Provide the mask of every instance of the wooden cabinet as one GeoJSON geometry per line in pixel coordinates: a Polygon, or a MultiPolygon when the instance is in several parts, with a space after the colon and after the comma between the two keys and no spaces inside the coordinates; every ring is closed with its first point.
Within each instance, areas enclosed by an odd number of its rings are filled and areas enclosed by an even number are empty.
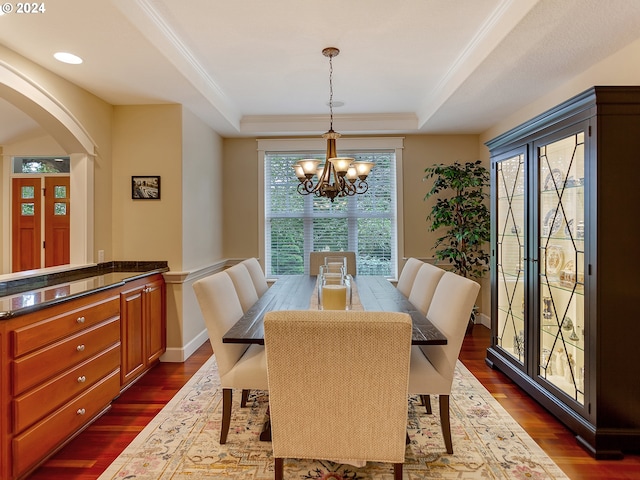
{"type": "Polygon", "coordinates": [[[24,314],[0,321],[0,440],[0,479],[23,479],[44,460],[72,438],[79,431],[106,411],[114,398],[157,361],[166,349],[165,330],[165,284],[161,274],[152,274],[126,283],[104,288],[24,314]]]}
{"type": "Polygon", "coordinates": [[[166,349],[165,292],[165,284],[161,275],[156,275],[128,283],[121,293],[121,334],[123,344],[121,366],[121,381],[123,386],[128,385],[155,364],[166,349]]]}
{"type": "Polygon", "coordinates": [[[11,478],[17,478],[30,471],[56,447],[104,411],[120,391],[119,373],[120,357],[120,317],[118,292],[108,291],[75,300],[8,321],[9,359],[9,405],[12,437],[10,446],[11,478]]]}
{"type": "Polygon", "coordinates": [[[640,447],[640,350],[637,346],[640,330],[634,308],[640,304],[640,290],[637,279],[640,271],[640,258],[635,251],[640,243],[640,228],[631,211],[638,200],[634,174],[640,149],[640,87],[595,87],[486,143],[491,152],[492,196],[491,284],[492,288],[492,341],[487,353],[487,363],[505,373],[571,429],[580,443],[597,458],[620,458],[625,451],[638,451],[640,447]]]}

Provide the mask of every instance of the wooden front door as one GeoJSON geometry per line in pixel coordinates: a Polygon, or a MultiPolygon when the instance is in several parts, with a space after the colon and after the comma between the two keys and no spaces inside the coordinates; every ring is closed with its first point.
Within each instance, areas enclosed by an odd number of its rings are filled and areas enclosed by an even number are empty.
{"type": "Polygon", "coordinates": [[[44,248],[44,267],[68,264],[70,260],[70,185],[69,177],[55,176],[48,177],[17,178],[12,179],[12,272],[42,268],[42,252],[44,248]],[[43,193],[43,178],[44,178],[44,196],[43,193]],[[44,239],[42,234],[44,224],[44,239]]]}
{"type": "Polygon", "coordinates": [[[70,177],[45,177],[45,197],[44,212],[45,234],[45,267],[69,264],[70,262],[70,177]]]}
{"type": "Polygon", "coordinates": [[[41,205],[42,201],[41,186],[41,178],[14,178],[12,182],[12,270],[14,272],[41,268],[41,205]]]}

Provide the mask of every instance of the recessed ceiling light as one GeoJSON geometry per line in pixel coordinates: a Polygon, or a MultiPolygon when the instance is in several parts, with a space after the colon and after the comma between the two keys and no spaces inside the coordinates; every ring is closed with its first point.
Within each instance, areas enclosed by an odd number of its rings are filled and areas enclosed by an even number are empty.
{"type": "Polygon", "coordinates": [[[55,58],[59,61],[70,64],[80,64],[84,61],[81,58],[73,54],[65,52],[57,52],[54,54],[54,58],[55,58]]]}

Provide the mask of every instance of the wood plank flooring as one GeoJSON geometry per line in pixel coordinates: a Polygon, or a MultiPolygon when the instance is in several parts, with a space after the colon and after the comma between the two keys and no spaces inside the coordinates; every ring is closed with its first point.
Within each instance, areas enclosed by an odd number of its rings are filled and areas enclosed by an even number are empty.
{"type": "MultiPolygon", "coordinates": [[[[46,462],[30,476],[28,480],[95,480],[212,354],[209,342],[205,342],[185,363],[160,363],[120,396],[109,411],[46,462]]],[[[622,460],[594,460],[577,443],[573,435],[552,416],[501,373],[488,367],[484,362],[485,351],[489,344],[489,329],[476,324],[472,333],[465,338],[460,358],[467,367],[541,447],[545,450],[572,480],[606,480],[640,479],[640,455],[628,455],[622,460]]]]}

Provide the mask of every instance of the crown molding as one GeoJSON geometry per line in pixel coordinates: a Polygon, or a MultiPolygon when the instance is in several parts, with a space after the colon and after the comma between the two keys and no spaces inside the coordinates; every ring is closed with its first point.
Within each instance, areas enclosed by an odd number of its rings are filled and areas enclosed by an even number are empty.
{"type": "MultiPolygon", "coordinates": [[[[329,129],[329,117],[325,115],[254,115],[242,117],[240,124],[240,133],[244,135],[302,135],[306,134],[320,135],[329,129]]],[[[418,117],[413,113],[393,113],[391,114],[373,114],[335,115],[333,123],[334,130],[342,134],[374,134],[407,133],[418,131],[418,117]]]]}

